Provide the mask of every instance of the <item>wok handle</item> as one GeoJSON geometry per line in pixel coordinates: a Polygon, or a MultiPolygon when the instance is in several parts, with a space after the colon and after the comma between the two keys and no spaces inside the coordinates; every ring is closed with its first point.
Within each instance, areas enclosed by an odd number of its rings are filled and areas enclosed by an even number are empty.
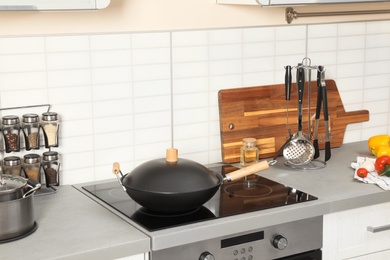
{"type": "Polygon", "coordinates": [[[240,169],[227,174],[225,176],[224,180],[231,181],[233,181],[253,174],[267,169],[269,168],[269,165],[267,161],[263,161],[240,169]]]}
{"type": "Polygon", "coordinates": [[[121,173],[120,166],[119,162],[115,162],[114,161],[113,166],[112,172],[116,175],[119,173],[121,173]]]}
{"type": "Polygon", "coordinates": [[[120,169],[120,165],[119,162],[115,162],[113,163],[113,167],[112,171],[116,176],[119,183],[122,187],[125,192],[126,190],[126,189],[123,185],[121,179],[122,176],[123,178],[123,175],[120,169]],[[120,173],[120,177],[119,175],[120,173]]]}

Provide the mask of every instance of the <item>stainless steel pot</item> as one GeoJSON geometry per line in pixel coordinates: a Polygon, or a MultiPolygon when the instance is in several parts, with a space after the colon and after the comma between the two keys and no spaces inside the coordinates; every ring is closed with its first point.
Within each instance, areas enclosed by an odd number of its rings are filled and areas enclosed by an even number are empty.
{"type": "Polygon", "coordinates": [[[35,186],[31,181],[20,176],[6,175],[0,175],[0,202],[4,202],[18,199],[23,198],[23,196],[27,195],[33,192],[41,187],[41,186],[38,182],[35,186]]]}
{"type": "Polygon", "coordinates": [[[31,189],[24,194],[21,198],[4,202],[0,202],[0,242],[6,242],[12,239],[23,236],[30,233],[36,229],[36,225],[34,217],[34,193],[37,189],[31,189]]]}

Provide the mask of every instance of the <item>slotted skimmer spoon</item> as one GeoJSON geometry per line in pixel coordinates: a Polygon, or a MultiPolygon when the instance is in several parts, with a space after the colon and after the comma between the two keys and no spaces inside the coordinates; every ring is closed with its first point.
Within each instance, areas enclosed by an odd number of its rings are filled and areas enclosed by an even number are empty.
{"type": "Polygon", "coordinates": [[[283,151],[283,155],[287,162],[293,165],[303,165],[307,164],[312,161],[315,151],[314,147],[308,139],[304,135],[302,131],[302,111],[304,91],[305,78],[304,69],[302,66],[298,66],[297,71],[298,98],[298,133],[294,135],[289,143],[285,147],[283,151]]]}

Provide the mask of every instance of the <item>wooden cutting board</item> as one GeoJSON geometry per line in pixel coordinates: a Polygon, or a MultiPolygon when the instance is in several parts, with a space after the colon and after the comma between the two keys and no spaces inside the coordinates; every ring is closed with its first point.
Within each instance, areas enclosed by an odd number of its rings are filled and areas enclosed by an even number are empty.
{"type": "MultiPolygon", "coordinates": [[[[297,86],[293,82],[290,101],[285,101],[285,88],[284,84],[240,88],[232,89],[220,90],[218,95],[220,124],[220,130],[222,158],[225,163],[235,163],[240,161],[240,148],[242,145],[242,139],[248,137],[253,137],[257,139],[257,146],[259,149],[259,158],[266,158],[273,157],[289,136],[288,129],[290,128],[293,134],[297,132],[297,109],[298,105],[297,94],[297,86]]],[[[339,94],[336,84],[334,80],[326,80],[331,133],[331,148],[338,147],[342,145],[347,124],[369,121],[369,110],[363,110],[346,112],[339,94]]],[[[310,136],[313,124],[309,120],[315,113],[317,97],[317,86],[316,82],[311,82],[310,90],[306,81],[303,105],[303,133],[310,136]]],[[[319,133],[319,143],[320,149],[324,149],[324,141],[325,131],[323,121],[323,114],[321,110],[319,133]]]]}

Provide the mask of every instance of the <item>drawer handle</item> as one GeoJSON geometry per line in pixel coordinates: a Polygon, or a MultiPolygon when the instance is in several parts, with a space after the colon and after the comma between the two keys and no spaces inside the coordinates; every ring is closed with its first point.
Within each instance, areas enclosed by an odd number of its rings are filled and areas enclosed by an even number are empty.
{"type": "Polygon", "coordinates": [[[390,225],[385,225],[383,226],[379,226],[375,227],[369,226],[367,227],[367,231],[374,233],[375,233],[383,231],[390,230],[390,225]]]}

